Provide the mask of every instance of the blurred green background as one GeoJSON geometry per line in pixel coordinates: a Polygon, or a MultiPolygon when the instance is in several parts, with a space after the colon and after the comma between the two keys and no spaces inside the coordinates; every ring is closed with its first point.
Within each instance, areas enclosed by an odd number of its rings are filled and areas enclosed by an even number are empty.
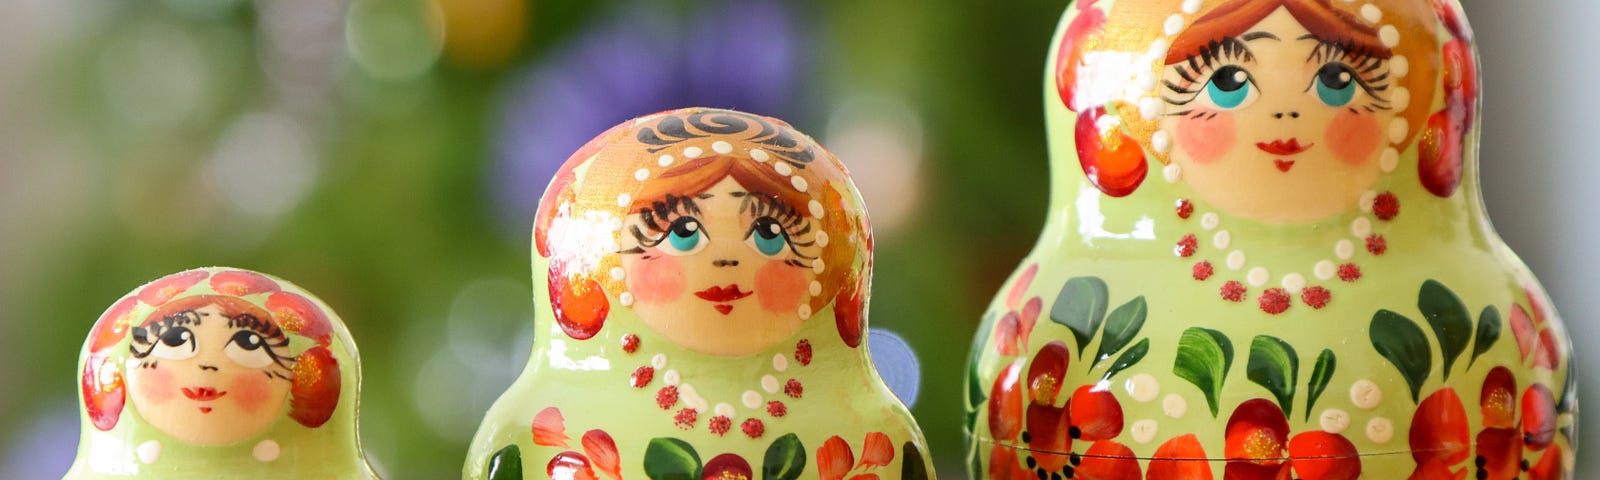
{"type": "MultiPolygon", "coordinates": [[[[55,478],[64,472],[77,442],[75,355],[93,320],[115,299],[146,281],[193,266],[226,265],[274,273],[313,291],[339,312],[360,345],[364,369],[362,431],[368,455],[387,478],[454,478],[482,413],[525,364],[532,335],[528,232],[535,201],[558,163],[596,132],[635,115],[688,105],[727,107],[783,118],[817,138],[849,164],[873,214],[879,239],[871,327],[896,331],[922,354],[921,391],[915,408],[945,478],[960,478],[961,369],[980,311],[1038,234],[1048,187],[1041,110],[1041,71],[1062,1],[852,0],[526,0],[170,0],[141,2],[10,0],[0,8],[0,327],[0,478],[55,478]]],[[[1552,3],[1549,15],[1528,17],[1515,2],[1469,2],[1485,53],[1487,194],[1502,231],[1542,276],[1579,339],[1587,338],[1597,260],[1581,246],[1600,233],[1593,217],[1595,162],[1583,162],[1580,121],[1551,121],[1540,109],[1594,112],[1558,97],[1546,103],[1513,96],[1600,72],[1594,65],[1530,55],[1586,38],[1570,9],[1600,12],[1577,1],[1552,3]],[[1539,29],[1544,37],[1512,35],[1518,28],[1539,29]],[[1547,72],[1551,80],[1526,80],[1528,71],[1547,72]]]]}

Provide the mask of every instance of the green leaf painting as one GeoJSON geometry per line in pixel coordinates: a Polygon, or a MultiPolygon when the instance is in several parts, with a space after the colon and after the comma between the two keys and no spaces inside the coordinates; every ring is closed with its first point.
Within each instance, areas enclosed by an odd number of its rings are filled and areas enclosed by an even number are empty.
{"type": "Polygon", "coordinates": [[[1119,307],[1110,313],[1105,323],[1105,329],[1102,336],[1097,355],[1092,360],[1091,369],[1127,346],[1140,331],[1145,322],[1148,310],[1144,296],[1139,296],[1119,307]]]}
{"type": "Polygon", "coordinates": [[[1502,320],[1497,308],[1490,304],[1480,314],[1477,325],[1473,352],[1469,364],[1469,368],[1476,360],[1480,356],[1488,351],[1499,340],[1502,330],[1502,320]]]}
{"type": "Polygon", "coordinates": [[[1275,396],[1286,417],[1292,412],[1294,396],[1298,379],[1299,359],[1294,349],[1281,339],[1264,335],[1255,337],[1252,343],[1247,368],[1247,377],[1253,382],[1266,388],[1275,396]]]}
{"type": "Polygon", "coordinates": [[[1067,281],[1060,291],[1051,309],[1050,318],[1054,322],[1068,327],[1075,338],[1078,354],[1080,358],[1090,340],[1101,326],[1107,310],[1108,300],[1108,290],[1104,281],[1096,277],[1075,277],[1067,281]]]}
{"type": "Polygon", "coordinates": [[[979,406],[986,398],[977,375],[976,371],[969,370],[968,376],[968,381],[967,404],[965,408],[966,424],[967,434],[975,433],[978,414],[980,410],[979,406]]]}
{"type": "Polygon", "coordinates": [[[1336,357],[1332,349],[1325,349],[1318,357],[1308,384],[1308,395],[1306,403],[1305,420],[1309,422],[1309,416],[1313,409],[1316,402],[1327,387],[1336,368],[1336,357]]]}
{"type": "Polygon", "coordinates": [[[1374,315],[1369,330],[1371,341],[1377,352],[1393,364],[1407,381],[1414,403],[1418,401],[1421,387],[1432,366],[1431,348],[1424,333],[1411,319],[1389,310],[1381,310],[1374,315]]]}
{"type": "Polygon", "coordinates": [[[901,480],[926,480],[930,478],[927,472],[921,451],[917,447],[914,443],[908,441],[903,444],[902,451],[902,475],[901,480]]]}
{"type": "Polygon", "coordinates": [[[762,480],[793,480],[799,477],[804,470],[806,463],[806,457],[805,448],[795,433],[789,433],[777,439],[770,445],[765,453],[762,470],[762,480]]]}
{"type": "Polygon", "coordinates": [[[1457,295],[1442,284],[1434,280],[1428,280],[1423,284],[1419,293],[1417,306],[1432,329],[1439,342],[1443,361],[1443,378],[1448,379],[1453,364],[1465,350],[1471,338],[1473,329],[1471,316],[1465,305],[1457,295]]]}
{"type": "Polygon", "coordinates": [[[1198,387],[1204,395],[1211,413],[1214,418],[1219,414],[1218,398],[1233,360],[1233,348],[1230,340],[1223,333],[1213,330],[1195,327],[1187,330],[1181,336],[1174,366],[1174,373],[1198,387]]]}
{"type": "Polygon", "coordinates": [[[1149,350],[1149,339],[1147,338],[1142,340],[1126,351],[1113,362],[1103,378],[1108,380],[1124,370],[1136,364],[1144,358],[1149,350]]]}
{"type": "Polygon", "coordinates": [[[519,447],[515,444],[509,445],[495,453],[491,458],[488,465],[487,476],[488,480],[519,480],[523,479],[521,456],[519,447]]]}
{"type": "Polygon", "coordinates": [[[646,475],[653,480],[700,480],[702,475],[702,463],[691,444],[678,439],[661,437],[653,439],[648,443],[643,460],[646,475]]]}

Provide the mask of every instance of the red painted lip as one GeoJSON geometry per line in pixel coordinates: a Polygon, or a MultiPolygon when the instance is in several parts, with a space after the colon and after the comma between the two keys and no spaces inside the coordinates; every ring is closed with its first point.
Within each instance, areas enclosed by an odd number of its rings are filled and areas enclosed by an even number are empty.
{"type": "Polygon", "coordinates": [[[1311,148],[1314,144],[1302,146],[1299,144],[1297,139],[1291,138],[1287,140],[1275,140],[1269,143],[1257,143],[1256,146],[1261,150],[1270,154],[1282,156],[1293,155],[1303,152],[1311,148]]]}
{"type": "Polygon", "coordinates": [[[718,312],[725,315],[729,314],[733,310],[733,306],[728,304],[718,304],[713,306],[718,312]]]}
{"type": "Polygon", "coordinates": [[[194,388],[182,388],[182,393],[189,399],[202,402],[214,400],[226,395],[227,391],[220,391],[216,389],[207,387],[196,387],[194,388]]]}
{"type": "Polygon", "coordinates": [[[203,407],[199,407],[199,411],[203,414],[205,414],[209,413],[213,410],[212,407],[201,406],[203,407]]]}
{"type": "Polygon", "coordinates": [[[731,284],[726,286],[714,286],[703,291],[695,292],[696,296],[704,300],[716,303],[725,303],[741,299],[750,296],[752,292],[741,291],[737,284],[731,284]]]}
{"type": "Polygon", "coordinates": [[[1295,162],[1288,160],[1278,159],[1274,161],[1276,168],[1285,173],[1289,172],[1293,166],[1295,162]]]}

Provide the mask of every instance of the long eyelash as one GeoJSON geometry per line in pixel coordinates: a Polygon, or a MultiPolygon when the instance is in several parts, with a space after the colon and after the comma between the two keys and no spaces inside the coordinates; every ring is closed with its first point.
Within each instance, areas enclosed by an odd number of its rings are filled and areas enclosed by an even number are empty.
{"type": "Polygon", "coordinates": [[[159,320],[146,326],[134,327],[131,332],[133,339],[129,346],[130,354],[137,358],[144,358],[148,356],[163,333],[172,328],[188,325],[201,325],[201,318],[194,310],[186,310],[168,315],[159,320]],[[147,346],[141,351],[138,346],[147,346]]]}
{"type": "Polygon", "coordinates": [[[665,240],[666,228],[679,217],[688,215],[699,216],[702,211],[692,197],[673,195],[668,195],[661,201],[653,202],[651,206],[638,209],[642,221],[649,230],[657,234],[653,236],[645,233],[637,226],[631,226],[629,232],[642,246],[619,252],[625,254],[634,254],[643,253],[643,248],[655,247],[665,240]]]}
{"type": "Polygon", "coordinates": [[[229,318],[229,328],[245,328],[254,331],[267,340],[273,342],[267,345],[278,347],[287,346],[288,339],[280,328],[270,322],[264,321],[249,313],[243,313],[229,318]]]}
{"type": "MultiPolygon", "coordinates": [[[[650,248],[655,247],[663,241],[664,235],[652,237],[642,232],[639,227],[635,225],[630,227],[630,233],[642,247],[650,248]]],[[[643,253],[643,248],[635,248],[621,253],[643,253]]]]}
{"type": "Polygon", "coordinates": [[[750,192],[741,206],[741,213],[748,213],[753,217],[770,216],[777,220],[788,230],[797,235],[802,234],[800,230],[804,228],[809,232],[809,226],[797,209],[778,199],[775,195],[758,192],[750,192]]]}
{"type": "MultiPolygon", "coordinates": [[[[755,218],[766,216],[776,219],[788,234],[789,250],[800,258],[809,260],[817,257],[800,252],[799,248],[807,248],[816,245],[814,240],[798,240],[812,231],[811,225],[797,209],[780,200],[774,195],[761,192],[749,192],[741,206],[740,212],[755,218]]],[[[747,238],[754,230],[746,233],[747,238]]]]}
{"type": "Polygon", "coordinates": [[[1378,56],[1368,48],[1356,46],[1351,42],[1322,40],[1307,57],[1307,63],[1317,63],[1342,62],[1357,73],[1356,78],[1357,84],[1375,100],[1368,107],[1380,110],[1390,110],[1389,99],[1379,94],[1388,90],[1390,78],[1386,60],[1378,56]]]}
{"type": "Polygon", "coordinates": [[[1195,100],[1200,92],[1200,88],[1194,85],[1203,84],[1203,80],[1209,80],[1208,74],[1215,71],[1220,64],[1253,62],[1257,59],[1246,43],[1236,37],[1225,37],[1219,40],[1214,40],[1205,45],[1195,54],[1188,56],[1184,62],[1174,66],[1176,74],[1192,86],[1185,87],[1169,80],[1163,81],[1165,88],[1175,94],[1188,98],[1177,98],[1162,96],[1163,100],[1172,105],[1179,106],[1187,105],[1195,100]]]}
{"type": "Polygon", "coordinates": [[[255,332],[263,337],[264,345],[267,352],[277,364],[285,368],[289,368],[295,362],[295,358],[287,358],[277,350],[288,346],[289,340],[280,328],[270,322],[264,321],[249,313],[243,313],[229,318],[229,328],[244,328],[255,332]]]}
{"type": "Polygon", "coordinates": [[[655,232],[665,232],[664,224],[669,225],[677,216],[688,215],[699,216],[702,212],[692,197],[673,195],[667,195],[664,200],[654,202],[650,207],[640,208],[639,213],[646,226],[655,232]]]}

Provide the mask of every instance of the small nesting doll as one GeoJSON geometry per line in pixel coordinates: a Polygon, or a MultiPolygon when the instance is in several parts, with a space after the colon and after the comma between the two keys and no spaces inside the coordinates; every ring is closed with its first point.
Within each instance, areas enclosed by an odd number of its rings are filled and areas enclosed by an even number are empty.
{"type": "Polygon", "coordinates": [[[110,307],[94,325],[80,355],[81,434],[78,455],[65,479],[376,479],[358,445],[356,417],[359,368],[356,350],[344,325],[321,301],[287,281],[258,273],[230,268],[202,268],[169,275],[129,293],[110,307]]]}
{"type": "Polygon", "coordinates": [[[811,139],[781,121],[735,111],[691,108],[629,120],[601,134],[570,157],[544,194],[535,226],[533,261],[537,336],[527,368],[488,412],[471,447],[462,475],[472,479],[773,479],[817,478],[835,480],[866,474],[895,479],[930,479],[932,472],[921,433],[903,405],[886,388],[868,361],[864,344],[872,239],[861,200],[841,163],[811,139]]]}
{"type": "Polygon", "coordinates": [[[974,479],[1333,479],[1571,479],[1577,403],[1565,329],[1537,281],[1496,235],[1486,218],[1477,181],[1478,81],[1472,34],[1455,0],[1085,0],[1066,7],[1046,74],[1046,113],[1052,160],[1052,209],[1041,240],[993,302],[976,338],[968,382],[969,462],[974,479]]]}

